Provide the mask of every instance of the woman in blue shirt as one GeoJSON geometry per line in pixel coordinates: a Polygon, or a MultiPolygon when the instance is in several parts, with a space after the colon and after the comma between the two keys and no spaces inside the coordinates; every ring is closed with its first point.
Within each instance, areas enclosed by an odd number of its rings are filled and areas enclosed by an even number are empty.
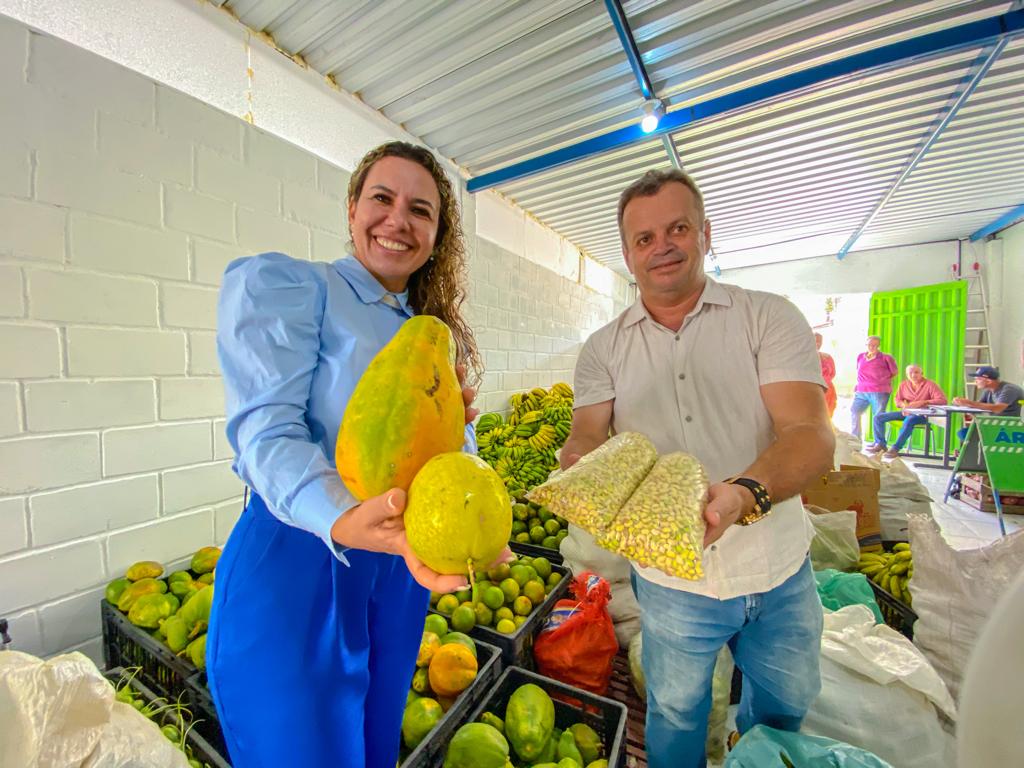
{"type": "MultiPolygon", "coordinates": [[[[480,362],[474,339],[459,310],[464,294],[465,255],[455,193],[442,168],[427,150],[395,141],[369,152],[352,175],[348,190],[348,219],[354,255],[329,264],[300,261],[275,252],[236,260],[226,270],[219,302],[217,344],[226,392],[227,435],[235,453],[234,469],[253,493],[220,558],[207,644],[209,683],[234,766],[345,766],[349,768],[391,768],[397,762],[402,714],[431,590],[446,592],[465,586],[465,578],[435,574],[411,552],[402,526],[405,494],[399,488],[360,503],[346,489],[333,465],[336,435],[348,400],[364,369],[407,318],[417,313],[435,315],[450,325],[464,366],[479,374],[480,362]]],[[[467,439],[472,447],[473,390],[465,388],[467,439]]]]}

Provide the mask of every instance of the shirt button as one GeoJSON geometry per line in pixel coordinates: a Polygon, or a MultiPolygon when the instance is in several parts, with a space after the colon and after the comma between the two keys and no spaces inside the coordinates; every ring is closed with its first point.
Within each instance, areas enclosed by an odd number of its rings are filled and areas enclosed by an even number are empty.
{"type": "Polygon", "coordinates": [[[674,337],[676,341],[678,341],[680,337],[678,334],[674,337]]]}
{"type": "Polygon", "coordinates": [[[692,422],[692,416],[688,415],[685,417],[685,421],[689,423],[690,422],[692,422]]]}
{"type": "Polygon", "coordinates": [[[677,376],[680,380],[684,380],[686,377],[685,373],[681,373],[677,376]]]}
{"type": "Polygon", "coordinates": [[[711,551],[717,551],[717,544],[714,544],[710,546],[711,551]]]}

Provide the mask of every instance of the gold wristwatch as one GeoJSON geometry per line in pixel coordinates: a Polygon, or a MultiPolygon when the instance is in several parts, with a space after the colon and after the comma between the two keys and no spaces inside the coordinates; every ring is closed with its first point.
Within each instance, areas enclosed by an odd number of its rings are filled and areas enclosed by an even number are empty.
{"type": "Polygon", "coordinates": [[[746,526],[757,522],[770,514],[772,502],[767,490],[762,484],[755,480],[745,477],[734,477],[725,482],[742,486],[751,491],[755,501],[753,509],[738,520],[736,524],[746,526]]]}

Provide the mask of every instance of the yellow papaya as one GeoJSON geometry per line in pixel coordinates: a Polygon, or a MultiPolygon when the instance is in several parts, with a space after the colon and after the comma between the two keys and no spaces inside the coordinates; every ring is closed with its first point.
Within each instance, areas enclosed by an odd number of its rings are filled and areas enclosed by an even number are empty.
{"type": "Polygon", "coordinates": [[[205,574],[213,571],[219,559],[221,552],[220,548],[213,546],[200,548],[193,556],[190,567],[193,572],[197,574],[205,574]]]}
{"type": "Polygon", "coordinates": [[[420,315],[407,320],[388,344],[379,351],[360,378],[346,406],[336,444],[336,467],[347,488],[361,501],[395,487],[407,489],[421,467],[438,454],[460,450],[464,441],[465,409],[455,367],[455,344],[449,328],[440,319],[427,315],[420,315]]]}
{"type": "Polygon", "coordinates": [[[154,594],[163,594],[167,589],[167,585],[162,581],[151,578],[143,578],[127,586],[121,593],[118,599],[117,606],[120,611],[124,612],[128,612],[135,601],[145,595],[154,594]]]}
{"type": "Polygon", "coordinates": [[[152,593],[141,596],[131,604],[128,613],[128,618],[131,623],[137,626],[152,629],[158,628],[161,621],[171,616],[171,605],[162,593],[152,593]]]}
{"type": "Polygon", "coordinates": [[[126,573],[126,578],[133,582],[148,578],[156,579],[162,575],[164,569],[162,565],[154,561],[140,561],[129,567],[126,573]]]}

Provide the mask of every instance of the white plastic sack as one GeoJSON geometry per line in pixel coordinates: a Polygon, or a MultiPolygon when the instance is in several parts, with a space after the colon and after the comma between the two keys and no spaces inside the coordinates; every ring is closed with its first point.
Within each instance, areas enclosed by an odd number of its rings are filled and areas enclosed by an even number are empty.
{"type": "Polygon", "coordinates": [[[938,713],[955,719],[955,705],[945,685],[923,654],[904,636],[883,624],[877,624],[870,610],[863,605],[853,605],[825,615],[821,649],[822,690],[805,717],[801,732],[825,737],[861,748],[900,768],[953,768],[953,746],[951,737],[944,731],[938,713]]]}
{"type": "Polygon", "coordinates": [[[559,549],[565,563],[575,574],[590,571],[605,579],[610,585],[612,598],[608,605],[608,610],[613,622],[617,639],[621,647],[627,647],[632,639],[640,632],[640,607],[631,588],[631,565],[627,559],[598,546],[594,537],[577,526],[569,524],[568,533],[561,543],[559,549]]]}
{"type": "Polygon", "coordinates": [[[910,540],[915,570],[914,577],[908,582],[918,618],[914,628],[915,643],[929,659],[954,696],[958,697],[962,676],[979,633],[992,612],[998,600],[1024,568],[1024,531],[1019,531],[980,548],[957,551],[944,540],[938,526],[930,516],[913,515],[910,519],[910,540]]]}
{"type": "Polygon", "coordinates": [[[115,701],[113,688],[85,655],[75,652],[45,661],[25,653],[6,651],[0,654],[0,768],[189,768],[185,755],[164,737],[157,726],[129,705],[115,701]]]}
{"type": "Polygon", "coordinates": [[[862,444],[861,439],[856,437],[850,433],[839,430],[835,430],[835,437],[834,462],[833,468],[837,470],[844,464],[851,464],[854,456],[861,456],[862,444]]]}
{"type": "Polygon", "coordinates": [[[810,522],[815,531],[815,535],[810,545],[810,556],[813,569],[817,571],[831,568],[842,571],[849,571],[855,567],[861,553],[856,531],[857,513],[853,510],[831,511],[811,505],[805,508],[810,522]]]}

